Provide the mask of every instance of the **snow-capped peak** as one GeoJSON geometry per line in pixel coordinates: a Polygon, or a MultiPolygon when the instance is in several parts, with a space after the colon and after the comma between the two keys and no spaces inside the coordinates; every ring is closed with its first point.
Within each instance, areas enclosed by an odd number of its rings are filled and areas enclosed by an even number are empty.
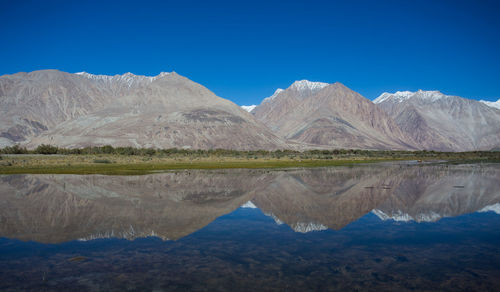
{"type": "Polygon", "coordinates": [[[274,92],[274,94],[264,99],[263,102],[272,100],[273,99],[277,96],[282,92],[284,91],[283,89],[279,88],[274,92]]]}
{"type": "Polygon", "coordinates": [[[432,100],[433,101],[438,100],[445,97],[449,97],[439,91],[427,91],[419,90],[416,94],[416,95],[428,100],[432,100]]]}
{"type": "Polygon", "coordinates": [[[329,228],[328,227],[324,225],[319,223],[307,222],[308,223],[303,222],[299,222],[290,227],[296,232],[302,233],[306,233],[314,231],[321,231],[326,230],[329,228]]]}
{"type": "MultiPolygon", "coordinates": [[[[287,89],[293,89],[298,91],[302,91],[309,90],[315,92],[320,90],[329,85],[328,83],[320,82],[313,82],[306,80],[298,80],[300,81],[296,81],[287,89]]],[[[267,102],[274,99],[276,97],[282,92],[284,91],[284,89],[278,88],[274,93],[274,94],[264,99],[263,102],[267,102]]]]}
{"type": "Polygon", "coordinates": [[[480,100],[480,102],[481,102],[491,107],[495,108],[500,109],[500,99],[495,102],[491,101],[480,100]]]}
{"type": "Polygon", "coordinates": [[[390,215],[378,209],[371,210],[371,212],[384,221],[389,220],[393,220],[399,222],[407,222],[411,221],[420,222],[434,222],[438,220],[443,217],[443,216],[432,211],[428,213],[422,213],[418,214],[414,217],[413,217],[407,213],[405,213],[400,210],[393,211],[390,215]]]}
{"type": "Polygon", "coordinates": [[[151,232],[146,232],[142,233],[136,231],[131,224],[128,230],[119,231],[115,232],[114,230],[101,232],[96,233],[88,235],[84,237],[77,239],[79,241],[89,241],[99,239],[120,238],[122,239],[133,240],[137,238],[156,237],[166,241],[170,240],[168,237],[157,234],[153,229],[151,232]]]}
{"type": "Polygon", "coordinates": [[[249,208],[253,209],[257,208],[253,202],[249,201],[244,204],[239,207],[243,208],[249,208]]]}
{"type": "Polygon", "coordinates": [[[488,212],[490,211],[495,212],[495,213],[500,215],[500,203],[496,203],[496,204],[489,205],[485,207],[478,211],[479,212],[488,212]]]}
{"type": "Polygon", "coordinates": [[[301,81],[296,81],[289,87],[291,88],[299,91],[308,90],[319,90],[329,85],[328,83],[320,82],[313,82],[306,80],[299,80],[301,81]]]}
{"type": "Polygon", "coordinates": [[[132,73],[128,72],[122,75],[116,75],[112,76],[108,75],[100,75],[92,74],[85,72],[79,72],[74,74],[93,80],[106,82],[110,82],[114,81],[126,83],[129,87],[138,82],[145,81],[153,82],[153,81],[171,74],[167,72],[162,72],[155,76],[150,76],[136,75],[132,73]]]}
{"type": "Polygon", "coordinates": [[[412,95],[413,95],[413,92],[407,91],[398,91],[392,94],[387,92],[382,93],[379,97],[373,100],[374,103],[380,103],[389,99],[392,98],[396,100],[401,101],[408,98],[412,95]]]}
{"type": "Polygon", "coordinates": [[[252,105],[246,106],[247,105],[243,105],[240,107],[248,112],[252,112],[256,107],[256,105],[252,105]]]}
{"type": "Polygon", "coordinates": [[[115,76],[105,75],[97,75],[88,73],[83,71],[84,72],[78,72],[74,74],[79,75],[86,78],[96,80],[110,80],[115,76]]]}
{"type": "Polygon", "coordinates": [[[382,211],[378,209],[373,209],[375,210],[370,211],[377,216],[379,218],[384,221],[389,220],[399,221],[406,222],[414,220],[414,218],[408,214],[404,213],[399,210],[390,215],[389,215],[382,211]]]}
{"type": "Polygon", "coordinates": [[[449,96],[444,94],[439,91],[430,91],[418,90],[417,92],[405,91],[398,91],[394,93],[390,93],[386,92],[382,93],[379,97],[373,100],[374,103],[380,103],[386,101],[402,102],[409,99],[414,97],[429,101],[435,101],[449,96]]]}

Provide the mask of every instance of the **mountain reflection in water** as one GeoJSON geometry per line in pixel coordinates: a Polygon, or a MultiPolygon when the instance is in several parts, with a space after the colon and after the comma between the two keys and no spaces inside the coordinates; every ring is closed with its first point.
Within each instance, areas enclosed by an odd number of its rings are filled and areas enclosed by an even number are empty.
{"type": "Polygon", "coordinates": [[[184,171],[140,176],[69,175],[0,175],[0,242],[0,279],[5,280],[0,289],[11,288],[17,284],[26,289],[65,289],[69,283],[84,290],[145,289],[172,290],[198,289],[243,290],[258,286],[261,290],[304,289],[386,289],[392,287],[403,289],[493,289],[500,278],[499,256],[500,230],[500,168],[497,164],[408,166],[403,164],[284,170],[279,171],[253,170],[184,171]],[[96,271],[103,267],[116,271],[113,277],[131,277],[117,281],[104,269],[95,280],[75,265],[96,271]],[[139,265],[152,265],[154,272],[145,276],[137,266],[131,270],[118,263],[130,263],[131,258],[139,265]],[[425,271],[414,271],[408,267],[410,260],[418,260],[425,260],[418,264],[433,267],[425,271]],[[40,282],[38,271],[29,272],[28,265],[43,270],[44,278],[50,276],[53,282],[40,282]],[[27,281],[23,285],[11,276],[23,270],[27,281]],[[146,284],[151,275],[162,277],[155,287],[146,284]],[[446,257],[455,256],[463,260],[434,262],[447,253],[446,257]],[[162,274],[159,268],[168,263],[169,275],[162,274]],[[450,249],[444,233],[457,243],[450,249]],[[435,269],[447,265],[449,272],[442,274],[435,269]],[[109,258],[117,264],[112,267],[103,260],[109,258]],[[87,277],[68,276],[74,272],[87,277]],[[139,249],[147,250],[140,258],[139,249]],[[372,254],[375,248],[381,254],[372,254]],[[25,253],[26,249],[36,254],[25,253]]]}

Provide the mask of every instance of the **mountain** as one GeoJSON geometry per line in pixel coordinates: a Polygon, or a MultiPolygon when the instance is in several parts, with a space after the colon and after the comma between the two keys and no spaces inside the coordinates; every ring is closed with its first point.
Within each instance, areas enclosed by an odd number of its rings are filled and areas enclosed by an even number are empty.
{"type": "Polygon", "coordinates": [[[407,91],[392,93],[384,93],[373,101],[386,112],[406,134],[410,136],[421,148],[430,150],[449,151],[488,150],[500,147],[500,110],[478,101],[444,94],[438,91],[420,91],[414,92],[407,91]]]}
{"type": "Polygon", "coordinates": [[[27,73],[19,73],[12,75],[4,75],[0,77],[0,147],[26,141],[30,138],[46,131],[65,121],[85,115],[112,102],[108,96],[120,96],[119,87],[111,88],[102,86],[97,82],[75,75],[52,70],[46,70],[27,73]]]}
{"type": "Polygon", "coordinates": [[[280,137],[288,140],[307,144],[311,147],[384,149],[415,149],[414,143],[411,138],[404,134],[388,115],[369,100],[340,83],[331,84],[302,80],[294,82],[287,90],[278,89],[272,96],[265,99],[252,112],[257,119],[267,126],[280,137]]]}
{"type": "Polygon", "coordinates": [[[279,89],[259,105],[239,106],[228,100],[218,97],[205,87],[173,72],[150,77],[128,73],[114,76],[96,75],[83,72],[73,74],[54,70],[43,70],[0,76],[0,147],[18,144],[32,149],[43,143],[69,148],[110,145],[140,147],[210,149],[219,148],[245,150],[306,149],[321,148],[390,149],[421,149],[455,151],[500,149],[500,115],[499,102],[475,101],[431,91],[384,93],[372,102],[338,82],[332,84],[303,80],[294,82],[288,89],[279,89]]]}
{"type": "Polygon", "coordinates": [[[286,148],[286,144],[244,110],[230,101],[218,97],[206,88],[190,80],[175,73],[162,73],[155,77],[140,76],[129,73],[114,76],[96,75],[83,72],[74,74],[53,70],[34,71],[36,72],[0,76],[0,147],[20,143],[32,148],[43,143],[71,148],[98,145],[169,148],[176,147],[203,149],[215,148],[238,149],[269,149],[286,148]]]}
{"type": "Polygon", "coordinates": [[[493,107],[499,109],[500,109],[500,99],[495,102],[481,100],[479,101],[491,107],[493,107]]]}

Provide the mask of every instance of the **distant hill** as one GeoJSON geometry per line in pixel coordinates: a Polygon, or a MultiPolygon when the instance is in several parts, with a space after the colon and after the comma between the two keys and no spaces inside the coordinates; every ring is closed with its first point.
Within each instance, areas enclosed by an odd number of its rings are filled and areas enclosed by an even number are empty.
{"type": "Polygon", "coordinates": [[[456,96],[446,95],[438,91],[420,91],[414,92],[407,91],[392,93],[385,93],[373,101],[389,114],[405,133],[418,143],[419,148],[446,151],[488,150],[500,147],[500,109],[494,108],[476,100],[467,99],[456,96]]]}
{"type": "Polygon", "coordinates": [[[388,115],[369,100],[339,83],[330,84],[304,80],[293,83],[287,90],[278,89],[274,95],[266,99],[252,111],[256,118],[266,125],[281,138],[308,144],[333,148],[397,149],[412,149],[416,148],[410,137],[405,135],[388,115]]]}

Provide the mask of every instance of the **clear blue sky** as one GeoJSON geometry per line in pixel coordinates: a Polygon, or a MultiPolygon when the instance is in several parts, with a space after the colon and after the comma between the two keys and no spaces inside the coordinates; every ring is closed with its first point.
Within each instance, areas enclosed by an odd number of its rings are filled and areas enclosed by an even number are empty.
{"type": "Polygon", "coordinates": [[[434,89],[464,97],[491,100],[500,99],[500,1],[409,1],[384,1],[380,0],[360,1],[185,1],[103,1],[40,1],[0,0],[0,75],[43,69],[57,69],[69,72],[85,71],[96,74],[121,74],[127,72],[145,75],[155,75],[162,71],[174,71],[204,85],[220,96],[240,104],[254,104],[273,93],[277,87],[283,88],[300,79],[329,82],[339,81],[372,100],[384,91],[434,89]]]}

